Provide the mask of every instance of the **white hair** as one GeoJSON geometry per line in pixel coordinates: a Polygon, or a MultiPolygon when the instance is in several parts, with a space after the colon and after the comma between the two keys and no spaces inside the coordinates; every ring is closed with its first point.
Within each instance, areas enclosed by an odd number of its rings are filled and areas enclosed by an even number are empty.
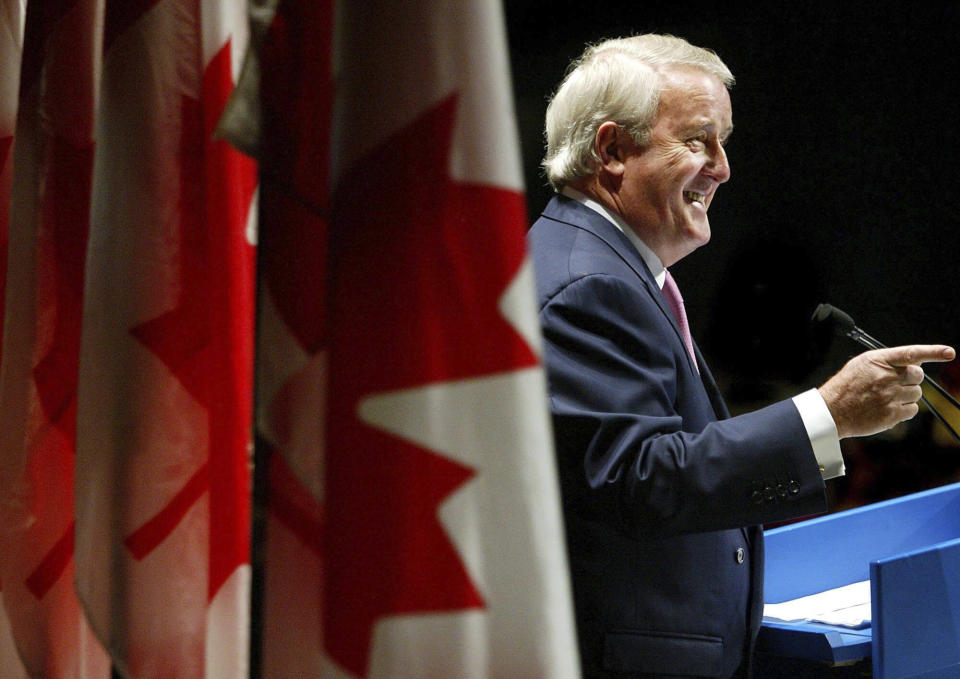
{"type": "Polygon", "coordinates": [[[713,51],[695,46],[683,39],[668,35],[647,34],[608,40],[588,46],[582,56],[571,64],[566,76],[548,105],[545,130],[547,149],[542,165],[553,188],[558,191],[568,182],[592,174],[599,160],[593,148],[595,137],[602,122],[613,121],[625,128],[638,145],[644,145],[648,141],[660,98],[662,68],[673,66],[696,68],[714,76],[728,88],[733,87],[734,77],[727,67],[713,51]]]}

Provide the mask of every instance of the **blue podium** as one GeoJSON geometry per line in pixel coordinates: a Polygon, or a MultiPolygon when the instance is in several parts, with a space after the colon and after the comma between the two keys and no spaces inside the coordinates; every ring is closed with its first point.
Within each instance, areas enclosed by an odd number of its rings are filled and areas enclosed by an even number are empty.
{"type": "Polygon", "coordinates": [[[871,627],[854,629],[809,622],[789,623],[765,619],[758,643],[766,654],[841,664],[872,656],[874,678],[885,679],[960,677],[960,483],[768,530],[766,534],[765,603],[778,603],[869,579],[871,594],[871,627]]]}

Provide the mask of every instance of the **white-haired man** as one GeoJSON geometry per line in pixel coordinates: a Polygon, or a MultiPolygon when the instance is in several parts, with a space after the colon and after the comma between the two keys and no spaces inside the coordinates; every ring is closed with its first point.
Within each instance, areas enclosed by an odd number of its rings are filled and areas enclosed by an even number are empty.
{"type": "Polygon", "coordinates": [[[547,108],[546,174],[557,192],[529,234],[537,282],[583,670],[586,677],[694,676],[707,677],[747,676],[762,611],[762,523],[825,511],[825,480],[844,473],[838,439],[880,432],[917,413],[923,362],[953,359],[951,347],[919,345],[869,352],[856,357],[821,387],[746,415],[730,417],[704,359],[690,337],[676,285],[666,268],[710,240],[709,206],[731,171],[724,147],[734,127],[728,90],[734,78],[717,55],[673,36],[646,35],[608,41],[589,47],[569,72],[547,108]]]}

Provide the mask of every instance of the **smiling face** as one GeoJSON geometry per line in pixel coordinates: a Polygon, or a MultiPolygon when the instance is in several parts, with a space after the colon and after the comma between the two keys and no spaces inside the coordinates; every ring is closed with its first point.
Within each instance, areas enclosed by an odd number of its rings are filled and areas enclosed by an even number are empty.
{"type": "Polygon", "coordinates": [[[662,71],[663,83],[659,105],[649,141],[642,147],[632,143],[632,139],[625,143],[621,177],[614,201],[622,217],[660,258],[665,266],[669,266],[710,240],[710,228],[707,211],[718,186],[730,178],[730,169],[723,146],[732,131],[732,112],[728,90],[718,79],[702,71],[689,68],[669,68],[662,71]]]}

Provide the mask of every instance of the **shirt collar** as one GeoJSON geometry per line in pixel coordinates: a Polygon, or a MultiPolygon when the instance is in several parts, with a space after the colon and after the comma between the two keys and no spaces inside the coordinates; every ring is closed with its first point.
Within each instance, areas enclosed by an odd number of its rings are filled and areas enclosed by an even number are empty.
{"type": "Polygon", "coordinates": [[[564,186],[561,191],[563,195],[577,201],[598,213],[616,226],[628,239],[638,252],[654,277],[658,286],[662,289],[666,275],[666,269],[659,258],[624,220],[620,215],[608,209],[600,203],[590,198],[581,192],[568,186],[564,186]]]}

